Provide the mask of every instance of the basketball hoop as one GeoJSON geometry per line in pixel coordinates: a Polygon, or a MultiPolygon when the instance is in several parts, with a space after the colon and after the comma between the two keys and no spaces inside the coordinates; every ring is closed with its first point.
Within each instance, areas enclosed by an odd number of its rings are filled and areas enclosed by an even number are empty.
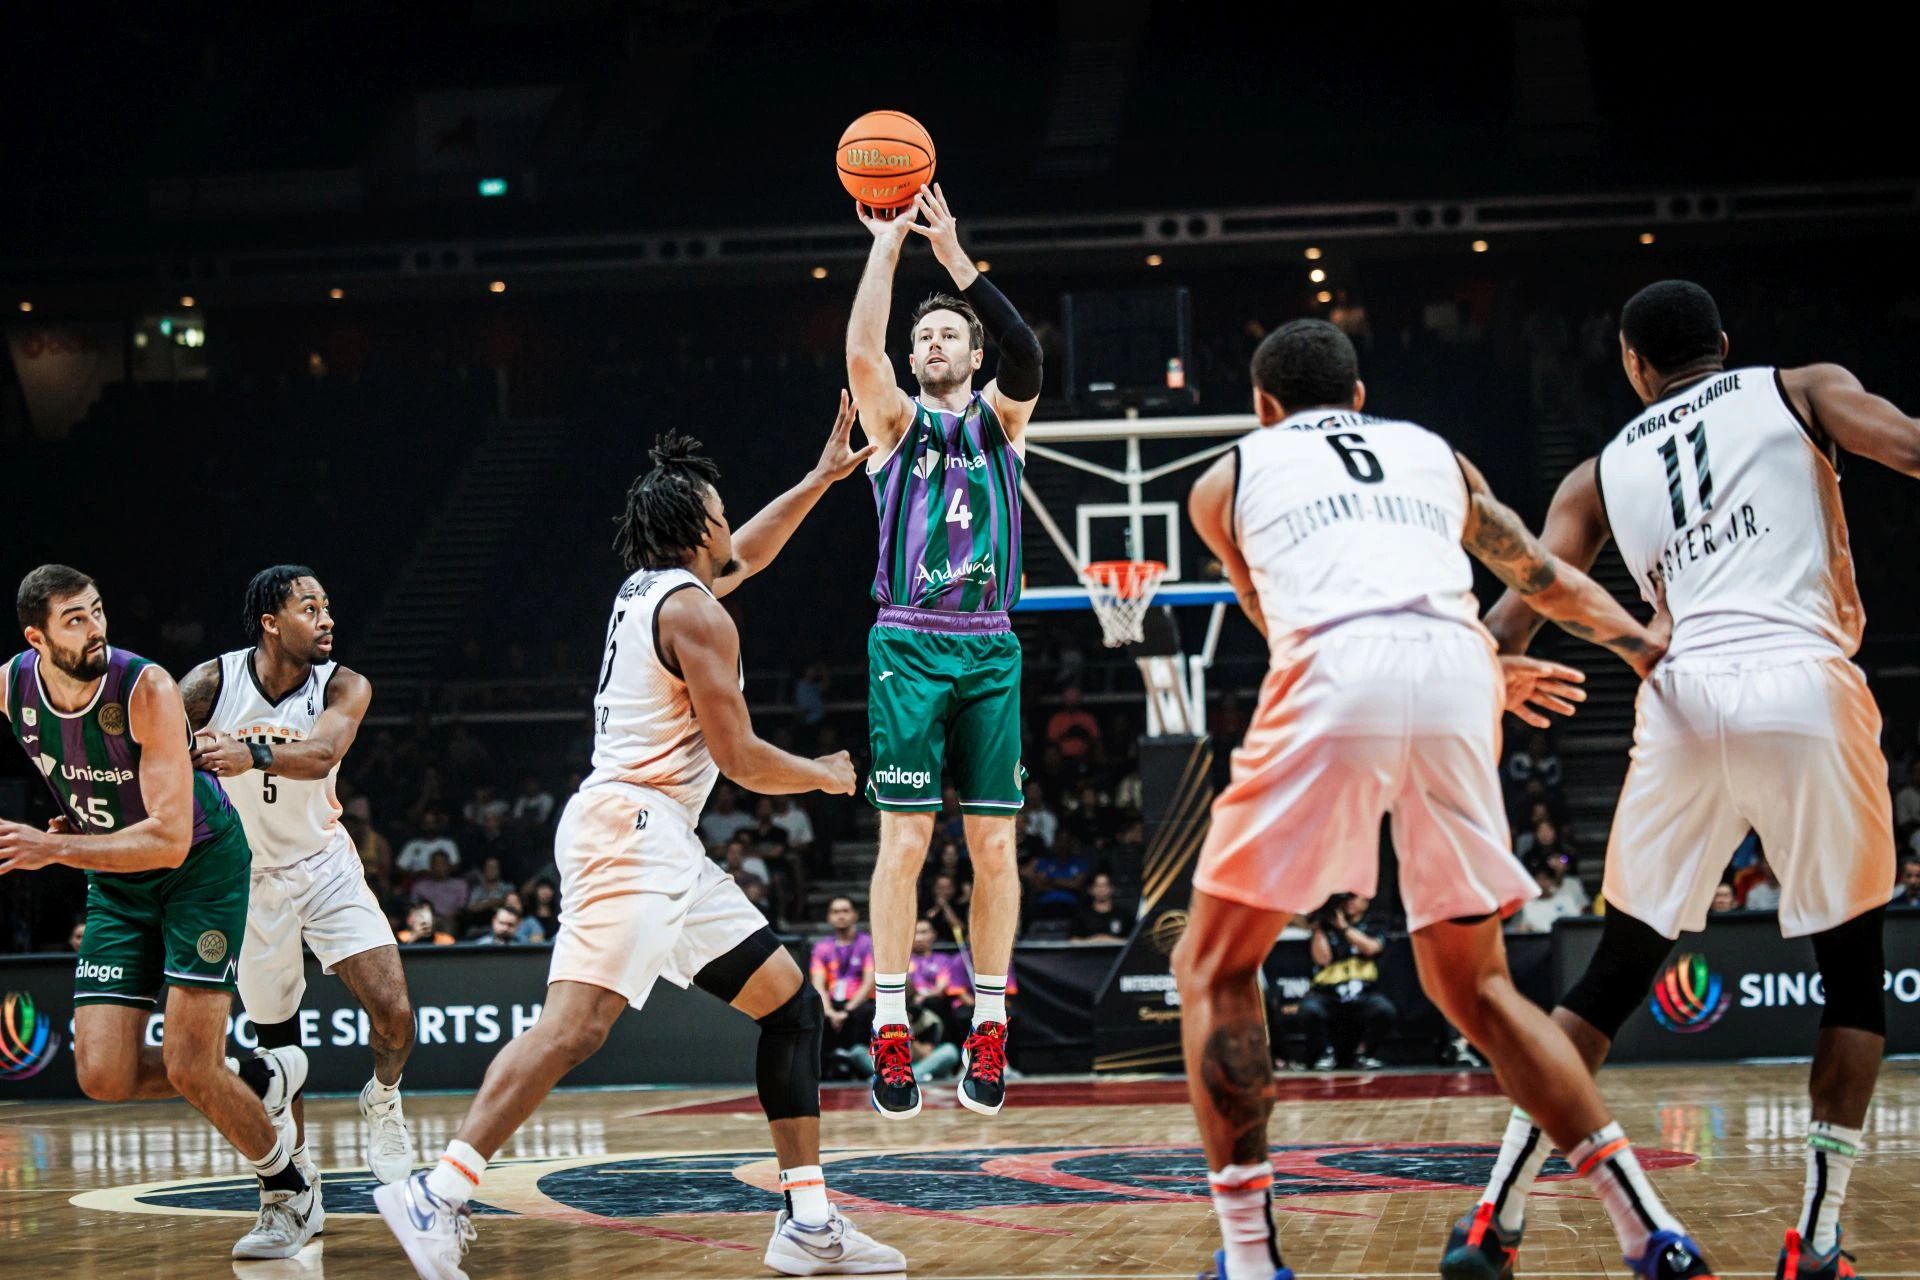
{"type": "Polygon", "coordinates": [[[1144,638],[1143,620],[1167,568],[1163,562],[1142,560],[1111,560],[1088,562],[1081,575],[1102,630],[1105,646],[1115,648],[1141,643],[1144,638]]]}

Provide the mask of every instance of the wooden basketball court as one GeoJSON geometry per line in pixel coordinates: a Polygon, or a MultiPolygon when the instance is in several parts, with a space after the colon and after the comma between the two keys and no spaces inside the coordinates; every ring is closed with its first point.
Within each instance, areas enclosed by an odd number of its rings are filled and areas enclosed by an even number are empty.
{"type": "MultiPolygon", "coordinates": [[[[944,1278],[1193,1277],[1217,1243],[1182,1081],[1017,1081],[1008,1111],[991,1121],[959,1109],[938,1089],[918,1120],[896,1125],[873,1115],[861,1090],[830,1091],[825,1125],[828,1177],[846,1213],[909,1256],[912,1275],[944,1278]]],[[[327,1177],[328,1232],[295,1260],[232,1264],[227,1251],[247,1227],[255,1192],[236,1155],[185,1105],[0,1104],[0,1274],[27,1277],[399,1277],[411,1272],[372,1208],[352,1099],[311,1100],[307,1113],[327,1177]]],[[[476,1277],[608,1275],[757,1278],[775,1207],[775,1172],[752,1092],[624,1090],[571,1092],[553,1097],[488,1174],[469,1271],[476,1277]]],[[[1282,1076],[1274,1124],[1277,1206],[1288,1262],[1303,1277],[1429,1277],[1450,1222],[1475,1201],[1508,1111],[1485,1073],[1282,1076]]],[[[1803,1065],[1612,1069],[1603,1083],[1658,1186],[1727,1276],[1771,1276],[1780,1239],[1800,1204],[1807,1107],[1803,1065]]],[[[1920,1069],[1908,1062],[1887,1065],[1842,1222],[1867,1277],[1920,1277],[1920,1069]]],[[[1604,1214],[1580,1182],[1542,1180],[1519,1269],[1523,1276],[1623,1276],[1604,1214]]],[[[463,1096],[413,1096],[408,1106],[423,1152],[438,1152],[467,1103],[463,1096]]]]}

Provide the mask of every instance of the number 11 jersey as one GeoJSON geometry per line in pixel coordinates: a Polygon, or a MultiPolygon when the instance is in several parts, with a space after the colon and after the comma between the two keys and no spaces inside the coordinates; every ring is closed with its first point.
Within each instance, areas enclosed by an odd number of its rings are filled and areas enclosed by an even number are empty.
{"type": "Polygon", "coordinates": [[[1839,489],[1836,453],[1815,426],[1801,420],[1775,368],[1755,367],[1716,372],[1651,405],[1604,447],[1597,462],[1596,482],[1613,537],[1645,600],[1654,600],[1656,580],[1663,582],[1675,629],[1668,659],[1850,656],[1858,649],[1864,624],[1839,489]]]}

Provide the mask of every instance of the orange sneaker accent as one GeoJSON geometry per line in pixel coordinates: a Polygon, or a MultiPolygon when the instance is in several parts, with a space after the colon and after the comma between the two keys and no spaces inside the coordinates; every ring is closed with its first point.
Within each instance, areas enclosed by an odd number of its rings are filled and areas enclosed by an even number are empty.
{"type": "Polygon", "coordinates": [[[1614,1140],[1588,1157],[1578,1169],[1579,1176],[1587,1176],[1594,1167],[1630,1145],[1629,1140],[1624,1137],[1614,1140]]]}
{"type": "Polygon", "coordinates": [[[1493,1217],[1495,1207],[1492,1202],[1483,1201],[1476,1208],[1472,1225],[1469,1231],[1466,1243],[1468,1247],[1478,1247],[1481,1243],[1493,1217]]]}

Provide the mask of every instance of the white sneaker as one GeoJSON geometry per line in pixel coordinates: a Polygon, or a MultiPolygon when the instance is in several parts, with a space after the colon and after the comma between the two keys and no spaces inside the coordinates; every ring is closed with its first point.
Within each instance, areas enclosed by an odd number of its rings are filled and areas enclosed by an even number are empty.
{"type": "Polygon", "coordinates": [[[302,1157],[297,1166],[312,1191],[313,1203],[309,1219],[311,1226],[311,1234],[317,1238],[325,1232],[326,1214],[323,1202],[322,1175],[316,1164],[309,1154],[302,1157]]]}
{"type": "Polygon", "coordinates": [[[459,1264],[476,1235],[467,1206],[453,1207],[426,1188],[426,1173],[418,1173],[401,1181],[376,1187],[373,1197],[385,1222],[401,1244],[418,1275],[425,1280],[469,1280],[459,1264]]]}
{"type": "Polygon", "coordinates": [[[312,1185],[298,1195],[282,1190],[262,1190],[260,1210],[253,1229],[233,1246],[232,1257],[239,1259],[285,1259],[297,1255],[314,1235],[312,1216],[318,1202],[318,1190],[312,1185]]]}
{"type": "Polygon", "coordinates": [[[385,1185],[406,1179],[413,1168],[415,1157],[400,1098],[397,1093],[390,1102],[374,1104],[369,1101],[368,1095],[374,1083],[371,1079],[361,1092],[359,1104],[361,1113],[369,1125],[368,1146],[368,1163],[376,1178],[385,1185]]]}
{"type": "Polygon", "coordinates": [[[865,1235],[835,1209],[826,1225],[817,1230],[803,1230],[784,1208],[777,1213],[775,1230],[764,1258],[767,1267],[789,1276],[856,1275],[905,1272],[906,1260],[902,1253],[865,1235]]]}

